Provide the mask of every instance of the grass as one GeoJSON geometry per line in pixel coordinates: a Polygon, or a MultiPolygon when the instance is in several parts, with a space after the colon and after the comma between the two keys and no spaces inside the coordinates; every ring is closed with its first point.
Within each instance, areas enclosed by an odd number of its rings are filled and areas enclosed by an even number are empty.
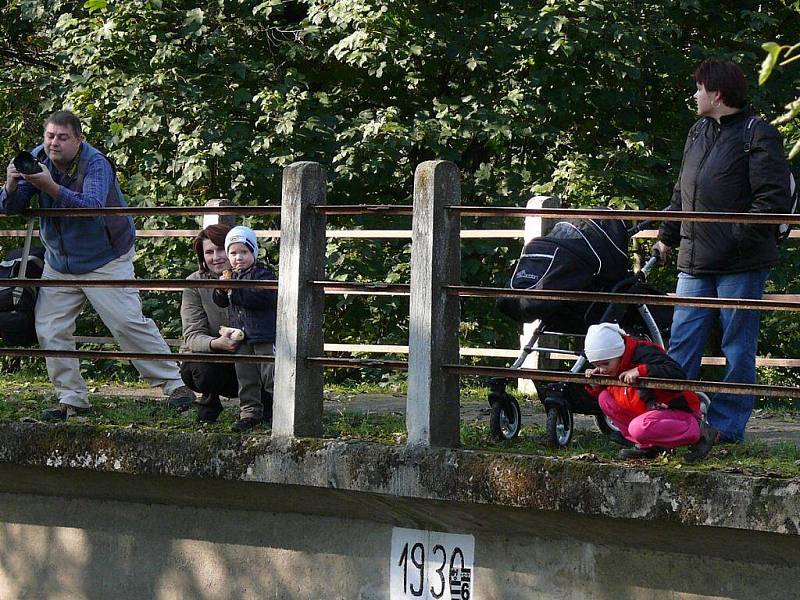
{"type": "MultiPolygon", "coordinates": [[[[155,392],[150,392],[142,385],[125,385],[126,394],[100,394],[100,382],[90,382],[90,400],[94,408],[89,415],[78,417],[77,421],[100,427],[138,428],[171,431],[200,431],[228,433],[237,416],[236,407],[228,407],[215,424],[197,424],[194,411],[179,413],[168,408],[155,392]]],[[[488,417],[481,416],[461,422],[461,444],[466,449],[503,453],[528,454],[604,463],[629,464],[615,458],[619,448],[598,431],[577,429],[568,448],[556,450],[547,447],[543,427],[525,425],[518,438],[509,442],[500,442],[493,439],[489,430],[488,417]]],[[[800,477],[800,446],[789,442],[770,444],[756,440],[736,445],[719,446],[701,463],[689,466],[682,461],[687,449],[680,449],[649,462],[637,462],[639,466],[651,465],[669,469],[724,472],[781,477],[800,477]]],[[[363,401],[359,406],[350,406],[358,395],[369,394],[387,395],[386,386],[364,384],[357,387],[330,386],[325,389],[325,399],[337,402],[336,408],[325,412],[323,422],[324,438],[362,440],[391,445],[403,445],[407,438],[403,414],[399,411],[391,413],[370,411],[363,401]]],[[[36,378],[21,382],[16,378],[0,377],[0,422],[39,421],[41,411],[55,403],[52,388],[44,378],[36,378]]],[[[485,404],[486,390],[478,387],[463,389],[462,405],[470,406],[474,415],[485,404]]],[[[781,410],[774,413],[782,418],[797,419],[799,413],[781,410]]],[[[254,430],[256,435],[268,435],[270,431],[267,427],[254,430]]],[[[537,403],[534,410],[541,410],[537,403]]]]}
{"type": "Polygon", "coordinates": [[[462,425],[461,443],[465,448],[485,451],[530,454],[603,463],[650,465],[666,468],[706,472],[719,471],[757,476],[800,477],[800,447],[790,442],[767,444],[762,441],[754,440],[734,445],[716,446],[703,462],[690,465],[684,463],[683,458],[688,450],[684,448],[678,448],[651,461],[625,461],[615,458],[619,448],[598,431],[576,430],[571,442],[566,448],[557,450],[549,448],[545,441],[546,434],[543,427],[524,427],[517,440],[500,442],[493,439],[487,424],[469,423],[462,425]]]}
{"type": "MultiPolygon", "coordinates": [[[[785,478],[800,477],[800,447],[788,441],[770,445],[758,440],[735,445],[719,446],[713,449],[708,458],[699,464],[687,465],[682,460],[688,449],[681,448],[648,462],[637,460],[636,465],[644,466],[650,464],[661,468],[707,472],[712,471],[785,478]]],[[[501,442],[492,438],[488,423],[475,421],[461,423],[461,444],[467,449],[503,453],[528,454],[602,463],[633,464],[615,458],[619,448],[598,431],[576,430],[570,445],[565,449],[553,450],[546,445],[544,428],[539,426],[524,427],[518,438],[512,441],[501,442]]],[[[397,415],[340,413],[336,415],[327,414],[325,421],[325,436],[346,439],[358,439],[387,444],[404,444],[406,440],[404,417],[397,415]]]]}

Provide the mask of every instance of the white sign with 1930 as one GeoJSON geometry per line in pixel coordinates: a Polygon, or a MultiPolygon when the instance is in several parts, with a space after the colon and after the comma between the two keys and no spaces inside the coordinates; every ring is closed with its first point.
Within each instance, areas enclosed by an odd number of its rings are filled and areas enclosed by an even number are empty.
{"type": "Polygon", "coordinates": [[[476,600],[473,594],[474,586],[474,537],[470,535],[455,534],[403,528],[394,528],[392,532],[390,566],[390,600],[476,600]]]}

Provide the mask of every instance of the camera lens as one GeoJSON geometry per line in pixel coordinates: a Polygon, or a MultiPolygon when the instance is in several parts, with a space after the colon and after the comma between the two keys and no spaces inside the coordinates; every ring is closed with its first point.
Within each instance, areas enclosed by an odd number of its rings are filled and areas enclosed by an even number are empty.
{"type": "Polygon", "coordinates": [[[38,173],[42,170],[39,164],[31,153],[26,151],[22,151],[17,154],[13,160],[13,164],[18,171],[23,174],[34,174],[38,173]]]}

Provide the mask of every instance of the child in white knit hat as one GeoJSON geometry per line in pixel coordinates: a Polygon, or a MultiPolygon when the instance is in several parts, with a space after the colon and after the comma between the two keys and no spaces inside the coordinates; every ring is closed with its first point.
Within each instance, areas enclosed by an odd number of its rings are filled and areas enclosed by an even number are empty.
{"type": "MultiPolygon", "coordinates": [[[[624,437],[636,445],[620,450],[619,458],[653,458],[667,449],[696,443],[700,437],[700,400],[693,391],[675,391],[656,389],[644,389],[619,385],[588,387],[590,393],[597,396],[601,410],[620,431],[624,437]]],[[[607,376],[629,385],[635,385],[641,376],[671,379],[686,379],[684,371],[659,345],[646,340],[631,337],[615,323],[601,323],[589,327],[585,340],[585,355],[593,367],[586,370],[586,376],[607,376]]]]}
{"type": "MultiPolygon", "coordinates": [[[[219,334],[241,342],[236,352],[240,355],[273,355],[276,329],[277,292],[272,288],[249,288],[215,289],[212,298],[219,307],[227,307],[230,327],[221,328],[219,334]]],[[[247,432],[263,422],[271,423],[273,402],[274,366],[272,362],[255,363],[237,362],[235,368],[239,386],[240,419],[231,428],[236,432],[247,432]]],[[[268,265],[257,260],[258,250],[256,234],[250,227],[236,226],[228,232],[225,239],[225,250],[234,271],[224,273],[220,279],[246,280],[255,281],[276,279],[273,269],[268,265]]]]}

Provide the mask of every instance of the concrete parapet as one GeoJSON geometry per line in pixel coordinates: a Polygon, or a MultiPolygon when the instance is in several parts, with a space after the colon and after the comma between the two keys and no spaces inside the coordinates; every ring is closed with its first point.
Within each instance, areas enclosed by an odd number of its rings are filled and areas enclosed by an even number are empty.
{"type": "Polygon", "coordinates": [[[593,517],[747,530],[796,536],[800,531],[800,480],[788,479],[618,466],[579,460],[434,448],[412,448],[359,442],[300,439],[271,440],[268,436],[237,436],[222,434],[182,433],[132,429],[101,429],[80,425],[43,426],[39,424],[17,423],[0,425],[0,463],[29,467],[47,467],[88,471],[310,487],[389,496],[401,499],[419,499],[568,513],[593,517]]]}

